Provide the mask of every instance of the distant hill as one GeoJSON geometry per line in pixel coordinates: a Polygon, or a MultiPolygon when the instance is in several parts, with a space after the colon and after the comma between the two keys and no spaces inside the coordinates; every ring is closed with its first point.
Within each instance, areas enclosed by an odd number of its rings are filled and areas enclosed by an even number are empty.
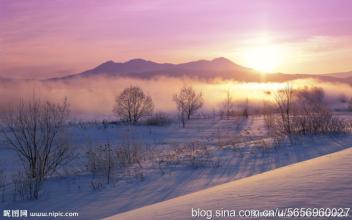
{"type": "Polygon", "coordinates": [[[2,77],[0,75],[0,83],[10,83],[15,81],[17,80],[13,79],[2,77]]]}
{"type": "Polygon", "coordinates": [[[352,78],[352,71],[348,72],[343,72],[335,73],[323,74],[320,76],[329,76],[339,78],[352,78]]]}
{"type": "Polygon", "coordinates": [[[241,80],[253,80],[258,77],[258,73],[252,69],[241,66],[225,58],[217,58],[210,61],[206,60],[201,60],[180,64],[162,63],[158,63],[141,59],[134,59],[124,63],[119,63],[111,61],[108,61],[92,69],[80,73],[58,78],[54,78],[50,80],[65,80],[83,77],[83,78],[95,76],[128,76],[142,78],[150,78],[156,76],[173,76],[175,77],[184,76],[202,78],[214,78],[218,77],[227,78],[235,78],[241,80]]]}
{"type": "MultiPolygon", "coordinates": [[[[311,78],[327,81],[342,82],[346,82],[346,80],[330,75],[289,74],[282,73],[262,74],[259,72],[254,70],[237,64],[226,58],[221,57],[211,60],[199,60],[180,64],[164,63],[159,63],[142,59],[135,59],[125,62],[121,62],[108,61],[99,65],[92,69],[83,72],[62,77],[48,79],[49,81],[68,80],[101,76],[106,77],[116,77],[121,76],[148,79],[158,76],[185,77],[188,77],[200,79],[213,79],[218,78],[249,82],[260,82],[264,81],[279,82],[298,79],[311,78]]],[[[347,82],[352,82],[351,80],[347,82]]]]}

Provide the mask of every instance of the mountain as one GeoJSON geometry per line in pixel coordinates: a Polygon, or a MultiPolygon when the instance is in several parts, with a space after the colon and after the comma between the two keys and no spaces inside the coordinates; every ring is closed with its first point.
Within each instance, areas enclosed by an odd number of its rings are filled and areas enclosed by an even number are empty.
{"type": "Polygon", "coordinates": [[[14,79],[3,77],[0,76],[0,83],[11,83],[17,81],[14,79]]]}
{"type": "MultiPolygon", "coordinates": [[[[149,79],[157,76],[188,77],[208,80],[218,78],[249,82],[260,82],[264,81],[277,82],[282,82],[290,80],[309,78],[313,78],[326,81],[339,82],[346,82],[346,80],[329,75],[290,74],[278,73],[268,74],[264,75],[252,69],[239,65],[223,57],[222,57],[211,60],[200,60],[179,64],[163,63],[159,63],[142,59],[135,59],[125,62],[121,62],[108,61],[99,65],[92,69],[80,73],[57,78],[48,79],[49,81],[68,80],[101,76],[106,77],[116,77],[120,76],[141,78],[145,79],[149,79]]],[[[352,82],[352,80],[348,80],[348,82],[352,82]]]]}
{"type": "Polygon", "coordinates": [[[171,64],[161,64],[141,59],[134,59],[124,63],[116,63],[112,61],[109,61],[102,64],[98,66],[91,70],[89,70],[79,74],[81,76],[87,76],[101,74],[133,74],[146,72],[157,71],[164,69],[172,68],[175,65],[171,64]]]}
{"type": "Polygon", "coordinates": [[[327,76],[339,78],[352,78],[352,71],[348,72],[343,72],[333,73],[323,74],[320,76],[327,76]]]}
{"type": "Polygon", "coordinates": [[[258,73],[253,70],[236,64],[225,58],[221,57],[209,61],[207,60],[201,60],[180,64],[162,63],[158,63],[141,59],[135,59],[122,63],[112,61],[108,61],[92,69],[80,73],[58,78],[53,78],[49,80],[65,80],[79,78],[85,78],[95,76],[103,76],[107,77],[122,76],[126,76],[144,78],[148,78],[156,76],[173,76],[177,77],[181,76],[185,76],[201,78],[214,78],[218,77],[227,78],[234,78],[244,80],[257,78],[258,73]]]}

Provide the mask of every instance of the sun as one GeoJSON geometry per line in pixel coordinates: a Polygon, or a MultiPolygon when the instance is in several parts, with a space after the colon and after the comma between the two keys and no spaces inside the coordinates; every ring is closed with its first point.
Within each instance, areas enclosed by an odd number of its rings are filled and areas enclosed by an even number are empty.
{"type": "Polygon", "coordinates": [[[262,46],[254,48],[247,49],[245,52],[245,65],[249,67],[264,73],[269,73],[274,72],[280,63],[282,58],[282,54],[280,49],[278,46],[272,45],[268,45],[266,46],[262,46]]]}

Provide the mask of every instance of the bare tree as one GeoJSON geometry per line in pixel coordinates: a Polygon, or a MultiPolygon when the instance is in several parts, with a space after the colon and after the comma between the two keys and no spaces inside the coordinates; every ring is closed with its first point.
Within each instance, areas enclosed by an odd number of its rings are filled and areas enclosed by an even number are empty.
{"type": "MultiPolygon", "coordinates": [[[[142,154],[141,150],[141,146],[131,143],[127,143],[114,147],[109,144],[107,144],[100,146],[89,148],[87,152],[87,168],[93,175],[94,180],[97,176],[101,176],[107,179],[107,184],[114,183],[121,177],[127,176],[133,170],[136,177],[143,178],[143,168],[140,159],[142,154]]],[[[101,182],[96,182],[91,182],[93,190],[100,188],[101,182]]],[[[127,136],[126,139],[130,139],[127,136]]],[[[129,142],[129,140],[126,141],[129,142]]]]}
{"type": "Polygon", "coordinates": [[[291,83],[287,83],[285,88],[282,88],[284,89],[278,91],[275,95],[275,100],[280,116],[280,127],[281,125],[283,130],[285,134],[286,135],[291,135],[291,124],[292,124],[291,120],[293,112],[293,91],[291,83]]]}
{"type": "Polygon", "coordinates": [[[6,179],[6,175],[4,170],[1,165],[2,165],[0,162],[0,188],[1,198],[1,202],[5,202],[5,193],[6,179]]]}
{"type": "Polygon", "coordinates": [[[137,124],[138,120],[153,113],[154,107],[152,100],[150,96],[145,95],[141,88],[135,86],[131,86],[131,87],[124,89],[122,93],[116,98],[116,105],[112,111],[131,124],[137,124]]]}
{"type": "Polygon", "coordinates": [[[105,176],[107,180],[107,184],[110,184],[111,181],[113,176],[113,172],[115,168],[115,164],[116,158],[114,158],[113,154],[113,150],[110,144],[104,144],[106,145],[98,146],[99,147],[89,149],[87,153],[88,163],[88,167],[89,171],[91,171],[94,176],[96,175],[100,172],[105,176]]]}
{"type": "Polygon", "coordinates": [[[228,90],[226,93],[226,97],[223,104],[224,112],[225,115],[228,120],[229,118],[233,113],[234,104],[233,101],[230,91],[228,90]]]}
{"type": "Polygon", "coordinates": [[[348,130],[348,123],[345,122],[345,120],[334,116],[332,110],[328,106],[324,100],[325,94],[323,88],[313,87],[311,88],[305,88],[301,90],[297,90],[294,95],[295,97],[295,111],[293,119],[292,117],[293,126],[292,126],[295,133],[305,135],[325,134],[329,134],[346,133],[348,130]]]}
{"type": "Polygon", "coordinates": [[[242,115],[244,118],[248,118],[249,116],[249,100],[247,97],[244,104],[244,108],[242,114],[242,115]]]}
{"type": "Polygon", "coordinates": [[[177,108],[180,114],[180,118],[182,122],[183,127],[185,127],[185,121],[186,119],[190,120],[191,116],[198,110],[203,106],[203,98],[201,93],[196,93],[196,92],[190,85],[189,87],[185,86],[184,86],[179,93],[174,95],[173,99],[175,102],[177,106],[177,108]]]}
{"type": "Polygon", "coordinates": [[[38,199],[40,190],[45,178],[53,174],[59,165],[61,165],[69,156],[69,146],[65,134],[65,124],[69,115],[69,106],[66,99],[62,104],[57,104],[49,102],[45,102],[35,99],[31,101],[27,102],[22,101],[12,109],[4,113],[1,118],[1,132],[7,142],[17,154],[24,167],[24,173],[29,180],[28,191],[29,199],[38,199]]]}
{"type": "Polygon", "coordinates": [[[350,132],[350,124],[345,120],[334,115],[331,109],[326,104],[324,100],[325,94],[323,89],[316,87],[292,90],[291,85],[289,83],[284,89],[277,92],[275,96],[275,100],[276,108],[272,110],[270,114],[266,113],[264,118],[270,132],[272,134],[283,136],[287,136],[292,143],[291,135],[310,135],[333,134],[344,134],[350,132]],[[279,117],[273,117],[269,116],[277,112],[279,117]]]}

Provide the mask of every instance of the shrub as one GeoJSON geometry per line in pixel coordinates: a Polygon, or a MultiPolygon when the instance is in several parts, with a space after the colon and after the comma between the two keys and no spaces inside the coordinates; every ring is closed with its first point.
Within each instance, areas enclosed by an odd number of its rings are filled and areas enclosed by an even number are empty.
{"type": "Polygon", "coordinates": [[[204,143],[198,142],[192,142],[176,146],[176,148],[172,150],[165,151],[160,154],[157,160],[158,166],[162,174],[164,174],[166,168],[179,166],[183,166],[190,167],[195,169],[197,168],[209,166],[214,167],[219,167],[219,160],[213,160],[210,156],[209,150],[204,143]]]}
{"type": "Polygon", "coordinates": [[[308,135],[331,134],[343,134],[350,131],[350,124],[344,120],[334,116],[332,111],[328,108],[324,102],[324,91],[320,88],[313,88],[293,91],[291,87],[287,86],[284,90],[279,91],[276,95],[276,108],[270,110],[264,113],[264,118],[266,126],[273,136],[286,136],[290,138],[293,135],[308,135]],[[279,112],[278,116],[273,115],[274,112],[279,112]]]}
{"type": "Polygon", "coordinates": [[[171,124],[171,120],[166,114],[162,113],[156,113],[151,117],[146,120],[145,124],[151,126],[166,126],[170,124],[171,124]]]}
{"type": "Polygon", "coordinates": [[[103,187],[103,185],[101,181],[96,180],[92,180],[90,183],[90,186],[93,191],[97,191],[102,189],[103,187]]]}
{"type": "Polygon", "coordinates": [[[130,170],[131,169],[135,170],[136,175],[143,176],[142,166],[140,160],[141,154],[139,145],[123,145],[113,148],[108,144],[105,145],[91,148],[87,151],[87,169],[93,174],[93,178],[99,175],[107,179],[107,183],[110,184],[112,180],[115,180],[116,175],[121,177],[125,176],[129,176],[130,170]],[[138,173],[135,169],[139,169],[138,173]]]}
{"type": "Polygon", "coordinates": [[[141,150],[139,145],[137,144],[131,144],[129,145],[123,145],[119,146],[116,150],[116,159],[120,168],[125,168],[129,166],[134,164],[138,164],[142,168],[140,160],[141,156],[141,150]]]}
{"type": "Polygon", "coordinates": [[[19,172],[12,176],[13,194],[13,199],[14,201],[18,200],[18,197],[20,200],[31,199],[32,197],[32,190],[33,180],[28,177],[28,175],[27,175],[22,172],[19,172]]]}
{"type": "Polygon", "coordinates": [[[109,184],[112,177],[113,171],[115,167],[115,158],[113,158],[113,153],[110,145],[106,143],[106,145],[95,147],[97,148],[92,148],[88,150],[87,155],[88,159],[88,163],[87,166],[89,171],[95,176],[99,174],[100,174],[104,175],[107,179],[107,183],[109,184]]]}
{"type": "Polygon", "coordinates": [[[1,167],[1,163],[0,166],[0,185],[1,201],[4,202],[5,200],[5,193],[6,179],[6,175],[3,168],[1,167]]]}

